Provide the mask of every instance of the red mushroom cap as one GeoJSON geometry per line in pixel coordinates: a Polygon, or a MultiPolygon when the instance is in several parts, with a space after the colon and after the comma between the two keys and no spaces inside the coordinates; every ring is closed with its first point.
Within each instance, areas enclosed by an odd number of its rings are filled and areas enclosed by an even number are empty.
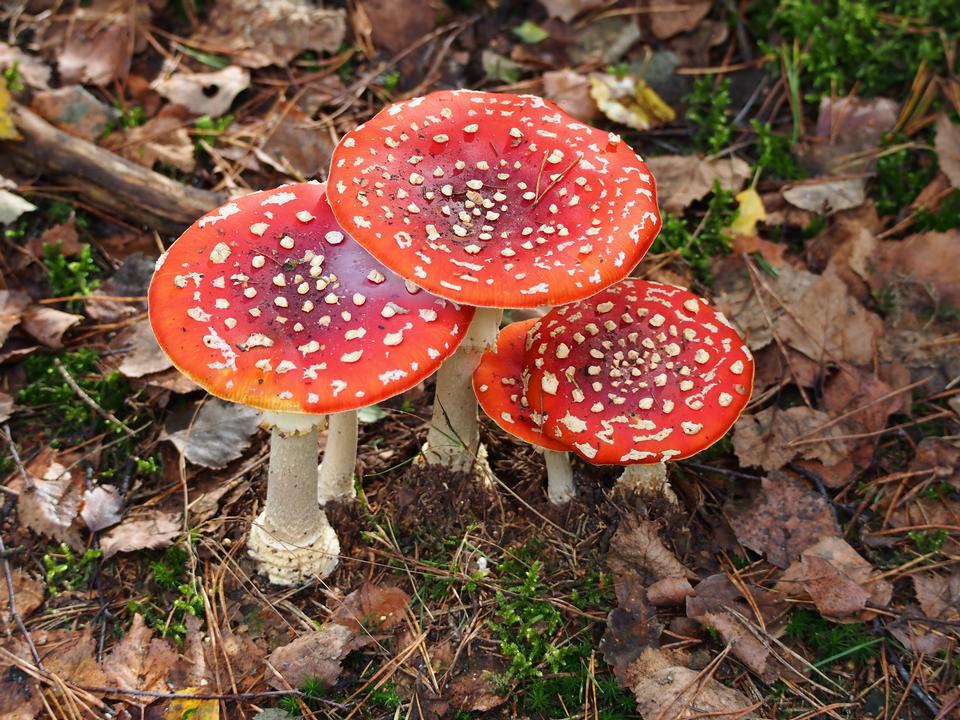
{"type": "Polygon", "coordinates": [[[545,431],[589,461],[598,464],[652,463],[689,457],[719,440],[738,418],[750,398],[754,368],[753,358],[741,338],[720,312],[684,288],[629,278],[584,301],[553,309],[528,334],[525,364],[532,368],[526,393],[531,406],[543,410],[545,431]]]}
{"type": "Polygon", "coordinates": [[[196,221],[159,260],[149,291],[150,320],[160,345],[180,371],[218,397],[269,410],[321,414],[355,409],[401,393],[434,372],[461,342],[474,311],[432,295],[388,272],[345,233],[335,220],[327,202],[323,183],[300,183],[243,196],[196,221]]]}
{"type": "Polygon", "coordinates": [[[529,320],[512,323],[501,329],[497,337],[495,348],[487,348],[473,376],[473,386],[480,405],[488,416],[502,429],[526,442],[557,451],[568,451],[567,447],[544,433],[526,401],[521,377],[527,333],[538,321],[537,317],[529,320]]]}
{"type": "Polygon", "coordinates": [[[543,98],[461,90],[439,92],[390,106],[346,135],[334,151],[329,181],[330,201],[337,218],[369,252],[397,274],[414,281],[436,295],[475,306],[522,308],[584,299],[629,274],[651,245],[660,227],[654,178],[640,158],[617,135],[586,126],[543,98]]]}

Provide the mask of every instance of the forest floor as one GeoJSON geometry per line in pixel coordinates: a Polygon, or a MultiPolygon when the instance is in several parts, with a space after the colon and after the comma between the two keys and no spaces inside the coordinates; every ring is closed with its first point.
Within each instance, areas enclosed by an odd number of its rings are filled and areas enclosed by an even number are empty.
{"type": "Polygon", "coordinates": [[[0,718],[494,718],[959,718],[960,698],[960,77],[956,76],[960,16],[932,0],[635,0],[459,0],[327,2],[95,0],[87,3],[7,3],[0,19],[0,241],[0,718]],[[193,218],[235,193],[324,176],[335,139],[393,101],[448,87],[542,94],[585,121],[621,134],[648,162],[658,181],[664,230],[635,275],[694,288],[735,321],[758,359],[753,401],[728,437],[700,455],[669,467],[679,504],[630,496],[614,486],[617,470],[575,463],[578,496],[560,508],[547,503],[541,457],[487,421],[483,435],[499,480],[495,487],[413,464],[428,426],[432,383],[362,413],[356,501],[326,507],[343,549],[338,569],[326,579],[283,590],[256,575],[244,543],[264,496],[267,437],[254,414],[210,398],[173,370],[151,337],[144,298],[155,258],[193,218]],[[117,156],[137,164],[143,175],[117,172],[117,156]]]}

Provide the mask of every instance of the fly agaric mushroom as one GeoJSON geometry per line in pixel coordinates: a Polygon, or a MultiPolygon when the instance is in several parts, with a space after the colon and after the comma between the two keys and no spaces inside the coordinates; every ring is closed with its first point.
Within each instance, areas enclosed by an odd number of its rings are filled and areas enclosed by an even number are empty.
{"type": "Polygon", "coordinates": [[[749,349],[725,317],[691,292],[675,286],[627,278],[586,300],[553,309],[528,329],[522,372],[529,372],[524,389],[529,406],[535,410],[547,436],[592,463],[627,465],[620,482],[644,492],[656,492],[666,484],[665,461],[685,458],[702,451],[721,438],[738,418],[750,398],[754,365],[749,349]]]}
{"type": "Polygon", "coordinates": [[[528,331],[540,321],[536,318],[509,324],[500,330],[494,347],[487,349],[473,375],[473,386],[481,408],[502,429],[520,439],[537,447],[543,453],[548,480],[548,497],[551,503],[562,504],[572,499],[575,493],[572,470],[568,455],[568,446],[544,434],[539,415],[532,411],[523,392],[522,382],[520,377],[528,331]]]}
{"type": "Polygon", "coordinates": [[[215,396],[266,410],[265,420],[272,428],[266,505],[250,533],[249,551],[273,582],[290,585],[312,575],[326,576],[335,567],[340,546],[319,505],[319,494],[335,495],[337,487],[318,489],[318,429],[324,414],[335,413],[335,431],[329,434],[320,481],[351,485],[356,451],[355,410],[405,391],[431,374],[460,343],[474,310],[431,295],[388,271],[351,239],[333,218],[322,183],[301,183],[243,196],[199,219],[161,256],[149,290],[150,320],[159,344],[179,370],[215,396]]]}
{"type": "Polygon", "coordinates": [[[617,135],[589,127],[540,97],[458,90],[439,92],[390,106],[346,135],[334,150],[329,180],[331,205],[338,220],[371,254],[393,271],[437,295],[479,308],[458,354],[445,363],[438,374],[434,415],[427,441],[428,459],[458,470],[483,469],[476,401],[470,380],[484,350],[494,342],[502,309],[553,305],[586,298],[629,274],[650,246],[660,227],[654,179],[643,162],[617,135]]]}

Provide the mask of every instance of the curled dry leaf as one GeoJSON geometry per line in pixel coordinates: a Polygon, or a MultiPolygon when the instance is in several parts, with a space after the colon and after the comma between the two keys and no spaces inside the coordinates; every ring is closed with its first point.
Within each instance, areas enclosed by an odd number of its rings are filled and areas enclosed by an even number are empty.
{"type": "MultiPolygon", "coordinates": [[[[20,323],[24,312],[31,302],[29,296],[22,292],[5,290],[0,290],[0,347],[4,344],[12,329],[20,323]]],[[[4,222],[0,218],[0,223],[4,222]]]]}
{"type": "Polygon", "coordinates": [[[49,307],[38,305],[32,305],[24,311],[21,326],[27,333],[43,344],[52,349],[61,349],[63,345],[63,336],[69,329],[82,321],[82,316],[64,312],[49,307]]]}
{"type": "Polygon", "coordinates": [[[113,344],[123,350],[122,361],[117,369],[125,376],[137,378],[167,370],[173,366],[166,354],[160,349],[149,321],[145,319],[124,329],[115,340],[113,344]]]}
{"type": "Polygon", "coordinates": [[[660,538],[657,523],[641,519],[634,515],[626,515],[621,520],[620,525],[610,542],[610,550],[607,561],[615,576],[640,571],[644,572],[654,579],[681,577],[695,578],[696,576],[684,567],[672,552],[663,543],[660,538]]]}
{"type": "Polygon", "coordinates": [[[193,74],[178,72],[166,77],[160,77],[150,85],[153,89],[172,102],[185,108],[194,115],[208,115],[212,117],[218,117],[227,113],[237,95],[248,88],[250,84],[250,75],[248,70],[235,66],[229,66],[219,71],[193,74]]]}
{"type": "Polygon", "coordinates": [[[827,413],[802,406],[785,409],[772,406],[757,413],[742,416],[734,426],[733,443],[735,453],[743,466],[760,467],[768,471],[778,470],[795,458],[817,459],[827,466],[839,464],[847,455],[847,448],[844,441],[839,439],[840,432],[836,425],[829,425],[831,418],[827,413]]]}
{"type": "Polygon", "coordinates": [[[795,477],[781,472],[773,472],[763,479],[760,492],[751,500],[726,503],[725,513],[740,543],[758,553],[765,555],[768,561],[785,569],[806,549],[823,537],[838,535],[839,530],[826,500],[795,477]]]}
{"type": "Polygon", "coordinates": [[[781,191],[783,198],[796,207],[820,214],[828,215],[838,211],[858,207],[866,201],[865,179],[861,177],[854,178],[838,178],[832,179],[820,178],[800,184],[795,184],[781,191]]]}
{"type": "Polygon", "coordinates": [[[693,588],[687,578],[677,577],[669,577],[658,580],[649,586],[646,592],[648,601],[654,606],[666,606],[683,604],[686,598],[694,594],[693,588]]]}
{"type": "Polygon", "coordinates": [[[303,0],[218,0],[209,17],[209,40],[218,46],[229,49],[233,60],[244,67],[257,68],[272,65],[286,66],[296,56],[308,50],[318,53],[335,53],[343,44],[346,32],[347,13],[342,9],[324,8],[303,0]]]}
{"type": "Polygon", "coordinates": [[[646,158],[645,162],[656,178],[658,199],[663,209],[671,213],[680,214],[692,203],[705,197],[712,191],[714,182],[718,181],[723,189],[736,193],[751,176],[751,168],[744,160],[733,156],[712,160],[708,160],[698,155],[663,155],[646,158]]]}
{"type": "Polygon", "coordinates": [[[801,553],[801,559],[791,564],[776,586],[777,591],[794,598],[811,599],[824,616],[841,621],[870,619],[874,614],[864,611],[868,602],[881,606],[889,603],[892,596],[892,585],[878,576],[873,567],[842,539],[835,536],[825,536],[801,553]]]}
{"type": "Polygon", "coordinates": [[[131,552],[144,549],[157,549],[169,546],[183,529],[180,514],[168,512],[153,508],[129,516],[118,525],[107,531],[100,539],[100,546],[106,559],[120,552],[131,552]]]}
{"type": "MultiPolygon", "coordinates": [[[[134,617],[131,628],[104,659],[103,668],[111,684],[125,690],[167,693],[171,690],[165,679],[178,661],[178,653],[171,643],[166,640],[154,637],[154,630],[147,626],[142,616],[138,612],[134,617]]],[[[145,705],[151,703],[155,698],[143,698],[139,701],[145,705]]],[[[127,702],[137,702],[135,698],[128,698],[127,702]]]]}
{"type": "Polygon", "coordinates": [[[123,509],[123,499],[116,487],[108,485],[101,485],[86,490],[83,495],[82,507],[79,515],[90,532],[97,532],[117,524],[122,519],[123,509]]]}
{"type": "Polygon", "coordinates": [[[657,648],[647,648],[630,668],[630,686],[637,701],[637,710],[641,716],[650,720],[689,720],[706,716],[718,720],[742,720],[753,716],[751,711],[755,706],[743,694],[681,664],[676,655],[657,648]]]}
{"type": "Polygon", "coordinates": [[[27,466],[27,477],[18,502],[18,515],[21,523],[34,532],[66,543],[78,551],[84,547],[79,528],[75,523],[81,505],[84,481],[81,474],[69,472],[52,451],[46,450],[27,466]]]}
{"type": "Polygon", "coordinates": [[[249,445],[250,439],[257,430],[261,419],[261,413],[254,408],[213,398],[207,398],[197,413],[192,407],[169,417],[160,439],[170,441],[191,463],[211,468],[219,468],[240,457],[249,445]]]}

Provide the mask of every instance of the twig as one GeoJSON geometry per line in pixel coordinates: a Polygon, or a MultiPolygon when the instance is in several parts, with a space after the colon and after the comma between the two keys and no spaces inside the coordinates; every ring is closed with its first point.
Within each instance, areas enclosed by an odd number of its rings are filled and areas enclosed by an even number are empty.
{"type": "MultiPolygon", "coordinates": [[[[0,556],[8,594],[9,614],[16,624],[29,648],[36,666],[41,670],[45,669],[37,649],[22,619],[17,610],[12,574],[1,532],[0,534],[0,556]]],[[[11,435],[9,425],[3,425],[4,435],[15,463],[26,480],[27,475],[11,435]]]]}
{"type": "Polygon", "coordinates": [[[70,374],[59,358],[54,358],[53,363],[65,381],[68,385],[86,405],[95,411],[100,416],[119,427],[128,437],[135,437],[135,433],[112,413],[99,405],[89,394],[84,391],[70,374]]]}
{"type": "MultiPolygon", "coordinates": [[[[912,695],[936,718],[940,714],[940,709],[935,700],[921,687],[916,682],[916,676],[922,664],[923,654],[918,658],[913,672],[908,672],[897,654],[885,643],[883,647],[886,653],[892,662],[902,682],[907,683],[907,691],[912,695]]],[[[892,636],[884,625],[875,620],[874,624],[875,629],[880,629],[885,635],[892,636]]],[[[904,700],[900,701],[892,716],[897,717],[904,700]]]]}
{"type": "MultiPolygon", "coordinates": [[[[292,696],[303,697],[304,693],[298,689],[250,692],[213,694],[191,693],[176,693],[127,689],[111,687],[88,686],[70,683],[71,686],[84,691],[94,693],[101,693],[116,696],[145,697],[160,699],[179,699],[222,700],[243,701],[275,697],[292,696]]],[[[321,698],[315,699],[339,710],[346,710],[350,706],[321,698]]]]}

